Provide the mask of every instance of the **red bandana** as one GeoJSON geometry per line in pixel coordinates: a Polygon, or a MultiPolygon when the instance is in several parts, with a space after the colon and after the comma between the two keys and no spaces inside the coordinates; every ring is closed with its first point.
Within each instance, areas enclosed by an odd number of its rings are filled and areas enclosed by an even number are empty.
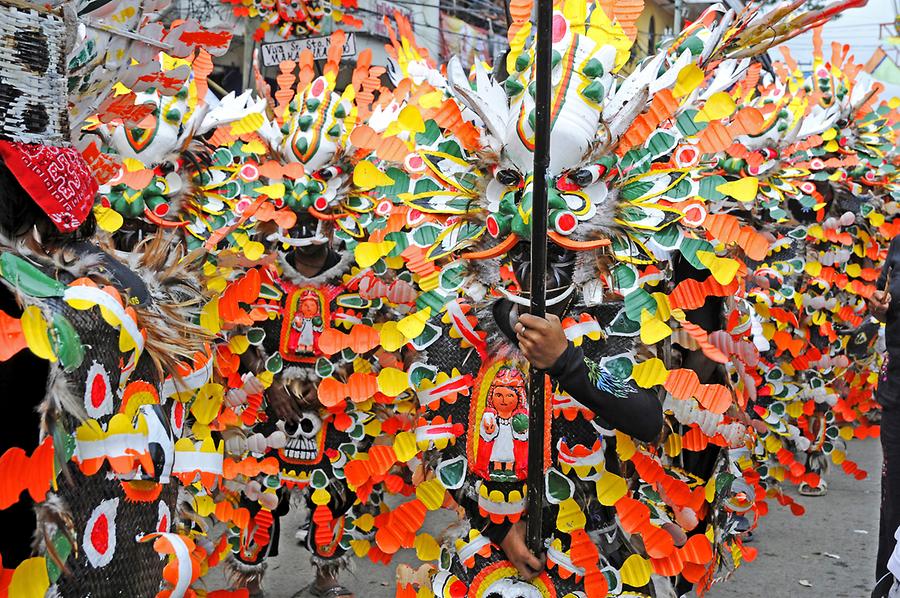
{"type": "Polygon", "coordinates": [[[61,232],[73,232],[83,223],[92,205],[98,186],[81,154],[74,148],[0,141],[0,156],[24,189],[49,217],[61,232]]]}

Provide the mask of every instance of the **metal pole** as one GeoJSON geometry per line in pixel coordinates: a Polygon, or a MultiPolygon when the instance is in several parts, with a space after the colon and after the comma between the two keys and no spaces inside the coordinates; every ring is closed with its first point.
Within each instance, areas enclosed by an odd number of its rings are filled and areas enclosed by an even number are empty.
{"type": "MultiPolygon", "coordinates": [[[[549,164],[550,133],[552,27],[552,0],[537,0],[537,27],[535,47],[536,61],[535,73],[536,89],[535,139],[532,198],[531,279],[531,314],[540,317],[545,316],[545,281],[547,246],[548,209],[547,194],[547,172],[549,164]]],[[[531,551],[537,555],[544,552],[542,533],[542,524],[544,485],[545,404],[545,372],[531,367],[529,390],[529,435],[528,456],[526,542],[531,551]]]]}
{"type": "Polygon", "coordinates": [[[674,35],[676,39],[681,32],[683,23],[683,0],[674,0],[674,21],[673,23],[674,35]]]}

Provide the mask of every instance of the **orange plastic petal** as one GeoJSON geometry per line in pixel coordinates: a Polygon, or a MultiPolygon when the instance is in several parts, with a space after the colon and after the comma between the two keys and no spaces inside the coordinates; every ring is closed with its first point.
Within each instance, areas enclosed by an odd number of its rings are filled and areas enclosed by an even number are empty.
{"type": "Polygon", "coordinates": [[[50,488],[54,473],[53,469],[54,449],[51,436],[47,436],[29,457],[22,448],[16,447],[8,449],[0,458],[0,509],[5,509],[18,501],[22,491],[27,490],[34,501],[39,502],[43,501],[50,488]]]}
{"type": "Polygon", "coordinates": [[[708,214],[703,223],[703,227],[712,234],[714,238],[724,243],[734,243],[741,247],[749,258],[757,261],[762,260],[766,257],[769,247],[769,241],[750,226],[741,226],[738,218],[728,214],[708,214]]]}
{"type": "Polygon", "coordinates": [[[5,361],[28,346],[21,326],[21,321],[8,315],[4,311],[0,310],[0,361],[5,361]]]}
{"type": "Polygon", "coordinates": [[[650,513],[648,507],[642,503],[630,497],[626,496],[620,499],[616,502],[615,507],[623,529],[629,533],[635,533],[645,525],[649,523],[650,513]]]}

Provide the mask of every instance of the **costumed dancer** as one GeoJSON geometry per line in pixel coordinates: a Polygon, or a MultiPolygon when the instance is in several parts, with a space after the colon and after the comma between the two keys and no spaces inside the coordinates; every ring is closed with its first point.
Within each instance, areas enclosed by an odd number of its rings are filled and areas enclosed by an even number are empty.
{"type": "MultiPolygon", "coordinates": [[[[261,283],[268,291],[258,306],[272,315],[247,331],[253,345],[241,360],[248,371],[270,371],[274,380],[265,392],[267,421],[256,428],[266,434],[274,428],[286,434],[287,444],[276,452],[281,468],[274,482],[279,488],[280,506],[272,511],[272,533],[266,544],[244,537],[230,562],[232,585],[260,592],[266,557],[278,554],[280,518],[286,513],[293,490],[303,491],[308,516],[297,537],[310,552],[317,577],[306,589],[311,595],[335,598],[354,595],[337,578],[347,563],[352,540],[367,536],[351,522],[377,506],[374,473],[362,469],[367,484],[349,484],[349,468],[375,443],[387,448],[379,436],[385,421],[393,417],[396,392],[386,376],[396,370],[399,354],[382,339],[377,328],[388,305],[388,297],[379,295],[379,288],[388,288],[372,270],[353,268],[353,254],[343,251],[344,240],[363,233],[351,210],[361,210],[346,196],[351,182],[347,168],[350,129],[358,112],[355,94],[363,83],[370,85],[383,69],[370,69],[368,52],[359,57],[352,83],[341,93],[334,91],[344,34],[333,35],[331,51],[322,76],[313,78],[312,53],[303,53],[298,64],[282,63],[276,102],[269,99],[275,120],[260,132],[279,159],[285,176],[278,206],[292,211],[296,218],[258,227],[257,236],[268,244],[276,263],[260,271],[261,283]]],[[[394,284],[389,296],[396,299],[403,286],[394,284]]]]}
{"type": "MultiPolygon", "coordinates": [[[[708,479],[697,479],[668,464],[659,446],[636,444],[625,431],[649,442],[657,433],[619,415],[633,408],[651,424],[656,400],[645,390],[660,385],[668,392],[665,405],[690,432],[668,434],[665,450],[669,457],[716,442],[743,450],[746,425],[726,415],[733,403],[743,409],[746,389],[700,383],[692,370],[667,368],[649,348],[680,329],[680,338],[723,364],[734,343],[712,344],[708,333],[685,319],[683,310],[698,308],[697,295],[730,296],[740,289],[741,254],[764,255],[769,243],[747,226],[737,238],[732,233],[739,219],[711,211],[727,201],[744,201],[750,181],[727,186],[725,178],[702,180],[701,159],[725,150],[736,137],[757,131],[764,118],[756,109],[740,109],[725,90],[756,85],[742,59],[825,18],[828,13],[807,13],[777,24],[750,9],[738,19],[709,10],[665,52],[642,63],[621,83],[613,76],[627,60],[632,22],[624,15],[577,3],[559,3],[554,16],[554,121],[551,144],[549,308],[563,321],[531,321],[519,311],[527,302],[533,124],[533,49],[527,45],[529,9],[511,27],[509,57],[491,73],[477,64],[469,75],[453,60],[445,77],[413,42],[409,24],[398,18],[399,39],[393,38],[394,91],[382,90],[375,106],[399,117],[388,127],[371,115],[364,130],[368,157],[354,167],[353,183],[379,208],[372,217],[389,222],[405,214],[409,231],[349,245],[360,264],[390,267],[399,254],[420,290],[417,312],[435,316],[413,343],[422,353],[410,369],[423,408],[415,436],[433,470],[411,501],[396,508],[378,526],[374,542],[384,552],[427,543],[415,526],[450,490],[474,528],[453,546],[445,546],[431,588],[437,595],[487,595],[495,591],[581,591],[597,595],[649,588],[651,574],[684,577],[705,586],[733,569],[746,553],[735,526],[766,494],[730,451],[708,479]],[[516,344],[519,324],[527,341],[535,343],[535,330],[555,339],[561,328],[572,343],[565,351],[588,359],[562,359],[542,346],[525,347],[538,366],[557,367],[547,422],[547,568],[519,541],[525,491],[521,466],[512,465],[525,443],[520,383],[530,366],[516,344]],[[657,267],[677,252],[695,268],[709,272],[701,284],[683,280],[668,296],[656,290],[666,274],[657,267]],[[713,510],[706,532],[687,536],[713,510]],[[518,572],[536,586],[512,579],[518,572]]],[[[414,592],[409,583],[400,583],[400,592],[414,592]]]]}
{"type": "MultiPolygon", "coordinates": [[[[858,68],[847,56],[847,48],[834,44],[831,63],[824,62],[819,31],[815,32],[814,75],[805,78],[785,49],[785,63],[775,63],[773,73],[763,73],[758,89],[745,97],[749,105],[766,108],[767,122],[762,131],[743,142],[747,152],[721,164],[727,179],[752,176],[759,182],[751,218],[774,239],[767,256],[754,267],[742,311],[750,315],[749,337],[758,352],[739,375],[755,377],[753,400],[759,441],[755,448],[764,485],[776,489],[785,478],[800,485],[802,494],[823,494],[827,486],[820,476],[831,459],[851,475],[865,477],[852,461],[846,460],[844,439],[876,433],[864,415],[872,409],[871,389],[866,389],[867,370],[878,357],[873,349],[875,327],[862,318],[862,300],[874,275],[872,258],[879,254],[873,234],[883,221],[862,181],[851,175],[861,161],[870,162],[874,173],[878,173],[883,136],[893,137],[892,125],[869,112],[878,88],[858,73],[858,68]],[[847,264],[846,273],[838,272],[838,264],[847,264]]],[[[804,510],[779,491],[778,499],[799,515],[804,510]]]]}

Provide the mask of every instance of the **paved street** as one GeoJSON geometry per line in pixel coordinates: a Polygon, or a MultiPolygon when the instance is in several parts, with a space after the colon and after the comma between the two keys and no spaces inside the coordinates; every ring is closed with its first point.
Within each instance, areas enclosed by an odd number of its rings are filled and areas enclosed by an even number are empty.
{"type": "MultiPolygon", "coordinates": [[[[829,496],[822,498],[798,498],[807,509],[806,516],[797,517],[770,500],[771,514],[764,520],[753,544],[760,551],[757,560],[739,570],[732,579],[707,594],[708,598],[807,597],[861,598],[868,595],[872,582],[877,535],[880,452],[878,440],[868,440],[851,444],[850,457],[871,475],[860,483],[837,470],[829,476],[829,496]]],[[[307,554],[292,542],[294,532],[299,522],[296,516],[288,518],[282,539],[281,556],[273,561],[267,580],[267,598],[289,598],[312,579],[307,554]]],[[[394,594],[394,567],[377,567],[358,561],[353,571],[343,578],[344,584],[356,591],[358,598],[391,598],[394,594]]],[[[432,533],[438,533],[446,523],[435,521],[430,526],[432,533]]],[[[410,552],[399,557],[398,562],[413,562],[415,555],[410,552]]]]}

